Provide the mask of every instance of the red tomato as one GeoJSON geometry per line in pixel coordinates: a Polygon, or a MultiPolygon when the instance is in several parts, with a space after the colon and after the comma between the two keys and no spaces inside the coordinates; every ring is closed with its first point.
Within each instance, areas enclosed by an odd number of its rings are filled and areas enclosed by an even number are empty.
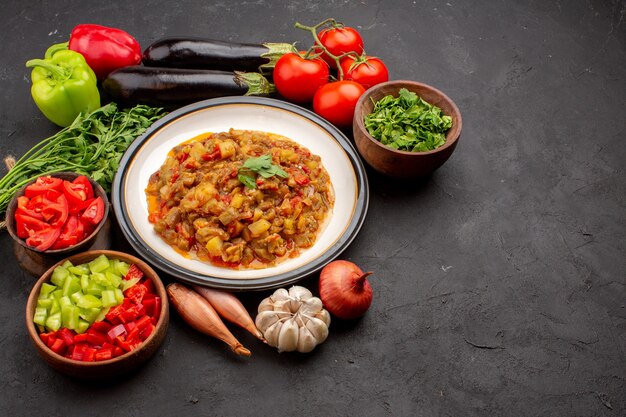
{"type": "MultiPolygon", "coordinates": [[[[354,28],[348,27],[340,27],[338,28],[333,28],[323,29],[318,36],[321,43],[332,55],[339,56],[348,52],[354,52],[360,55],[363,53],[363,42],[361,36],[354,28]]],[[[328,63],[331,68],[336,68],[336,64],[334,60],[327,55],[323,55],[323,59],[328,63]]]]}
{"type": "Polygon", "coordinates": [[[93,198],[93,192],[90,183],[88,187],[82,183],[77,183],[66,181],[64,181],[63,186],[63,190],[64,194],[67,199],[69,206],[70,213],[77,213],[81,211],[86,207],[86,203],[89,199],[93,198]]]}
{"type": "Polygon", "coordinates": [[[104,203],[101,197],[94,198],[81,215],[81,219],[85,222],[95,226],[103,219],[104,215],[104,203]]]}
{"type": "Polygon", "coordinates": [[[353,81],[342,80],[328,84],[320,88],[316,93],[313,100],[314,112],[339,127],[349,127],[352,123],[355,107],[358,100],[365,91],[363,86],[353,81]]]}
{"type": "Polygon", "coordinates": [[[59,178],[54,178],[50,176],[39,176],[35,181],[35,182],[26,187],[24,193],[25,197],[31,198],[35,196],[43,193],[48,190],[62,190],[63,180],[59,178]]]}
{"type": "Polygon", "coordinates": [[[340,64],[344,75],[344,79],[348,80],[352,80],[362,85],[367,89],[377,84],[388,81],[389,77],[388,70],[384,63],[379,58],[367,56],[363,56],[358,59],[351,56],[347,56],[340,61],[340,64]]]}
{"type": "Polygon", "coordinates": [[[77,215],[71,214],[68,219],[62,228],[60,234],[58,238],[51,247],[53,249],[60,249],[72,246],[83,240],[84,236],[84,226],[79,220],[77,215]]]}
{"type": "Polygon", "coordinates": [[[21,196],[17,198],[17,207],[15,213],[17,214],[21,214],[29,216],[39,220],[43,220],[43,217],[40,211],[36,209],[36,208],[29,198],[25,196],[21,196]]]}
{"type": "Polygon", "coordinates": [[[273,71],[273,79],[278,92],[286,99],[295,103],[303,103],[310,102],[318,88],[328,83],[329,71],[327,64],[319,58],[311,59],[306,59],[295,53],[287,53],[278,60],[273,71]]]}
{"type": "Polygon", "coordinates": [[[24,214],[16,213],[15,215],[16,233],[19,238],[25,239],[38,232],[49,227],[47,223],[43,221],[24,214]]]}
{"type": "Polygon", "coordinates": [[[61,227],[54,227],[48,226],[43,229],[38,231],[30,236],[26,240],[26,244],[40,251],[44,251],[51,247],[60,235],[61,231],[61,227]]]}

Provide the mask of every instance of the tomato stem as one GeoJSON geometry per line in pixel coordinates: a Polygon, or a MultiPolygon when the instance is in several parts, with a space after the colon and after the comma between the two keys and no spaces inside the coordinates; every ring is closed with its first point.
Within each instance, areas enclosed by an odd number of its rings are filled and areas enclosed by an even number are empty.
{"type": "MultiPolygon", "coordinates": [[[[335,61],[338,73],[338,80],[344,80],[344,75],[340,63],[341,58],[351,54],[351,52],[346,53],[339,56],[332,54],[322,43],[319,38],[318,33],[318,29],[326,24],[330,24],[334,28],[343,27],[343,24],[339,23],[333,18],[329,18],[321,22],[314,26],[307,26],[300,23],[296,22],[294,26],[295,28],[304,30],[310,32],[315,42],[314,48],[318,48],[323,51],[319,54],[325,53],[329,57],[335,61]]],[[[309,54],[307,51],[307,57],[309,54]]]]}

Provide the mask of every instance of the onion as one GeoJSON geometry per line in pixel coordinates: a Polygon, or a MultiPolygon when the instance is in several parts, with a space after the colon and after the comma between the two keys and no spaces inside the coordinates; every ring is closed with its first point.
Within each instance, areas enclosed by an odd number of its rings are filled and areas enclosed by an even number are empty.
{"type": "Polygon", "coordinates": [[[373,296],[371,286],[366,278],[373,273],[371,272],[364,273],[358,266],[351,262],[343,260],[338,260],[330,263],[322,269],[319,282],[319,293],[324,306],[327,310],[338,318],[347,319],[354,319],[363,316],[371,304],[373,296]]]}

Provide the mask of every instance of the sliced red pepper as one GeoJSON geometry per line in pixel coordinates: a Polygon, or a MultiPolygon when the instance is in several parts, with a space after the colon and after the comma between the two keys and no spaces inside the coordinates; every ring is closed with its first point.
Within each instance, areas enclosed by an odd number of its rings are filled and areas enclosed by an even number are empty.
{"type": "Polygon", "coordinates": [[[83,343],[88,341],[88,334],[86,333],[81,333],[83,334],[78,334],[74,336],[74,342],[77,343],[83,343]]]}
{"type": "Polygon", "coordinates": [[[124,324],[118,324],[110,329],[107,333],[107,336],[110,341],[114,341],[117,337],[121,337],[126,335],[127,334],[127,330],[124,326],[124,324]]]}
{"type": "Polygon", "coordinates": [[[137,339],[127,339],[125,340],[120,337],[119,336],[116,340],[116,344],[126,352],[129,352],[137,348],[142,343],[141,340],[137,339]]]}
{"type": "Polygon", "coordinates": [[[61,228],[59,227],[54,228],[50,226],[35,233],[26,239],[26,244],[40,251],[44,251],[48,249],[52,246],[59,236],[61,232],[61,228]]]}
{"type": "Polygon", "coordinates": [[[151,294],[155,294],[156,292],[155,286],[152,280],[148,278],[147,278],[140,282],[143,286],[145,286],[147,290],[147,292],[145,296],[144,294],[144,298],[146,295],[151,294]]]}
{"type": "Polygon", "coordinates": [[[76,343],[71,350],[70,358],[74,360],[83,361],[84,359],[84,354],[85,350],[88,346],[86,344],[82,343],[76,343]]]}
{"type": "Polygon", "coordinates": [[[310,183],[310,179],[307,175],[303,174],[296,174],[293,176],[295,183],[301,186],[306,185],[310,183]]]}
{"type": "Polygon", "coordinates": [[[117,357],[122,355],[126,353],[121,347],[117,346],[115,346],[113,352],[113,357],[117,357]]]}
{"type": "Polygon", "coordinates": [[[107,341],[106,337],[105,335],[98,332],[90,332],[92,333],[88,333],[87,340],[90,343],[96,346],[103,346],[107,341]]]}
{"type": "Polygon", "coordinates": [[[202,160],[207,161],[212,161],[216,159],[221,158],[221,153],[218,145],[215,145],[213,152],[209,153],[205,153],[201,156],[202,160]]]}
{"type": "Polygon", "coordinates": [[[66,345],[66,346],[70,346],[74,344],[75,343],[74,338],[72,331],[64,327],[60,329],[59,328],[58,334],[59,338],[63,340],[66,345]]]}
{"type": "Polygon", "coordinates": [[[117,324],[122,323],[120,316],[125,310],[127,308],[122,304],[116,306],[111,308],[109,311],[105,316],[106,320],[113,324],[117,324]]]}
{"type": "Polygon", "coordinates": [[[121,313],[119,317],[122,322],[125,323],[129,322],[144,314],[145,314],[145,309],[142,304],[137,305],[133,305],[121,313]]]}
{"type": "Polygon", "coordinates": [[[89,223],[94,226],[98,224],[102,220],[104,216],[104,203],[101,197],[97,197],[84,210],[81,215],[82,220],[89,223]]]}
{"type": "Polygon", "coordinates": [[[59,178],[55,178],[50,176],[39,176],[35,181],[35,182],[26,187],[24,194],[26,197],[31,198],[37,195],[42,194],[46,191],[52,189],[61,191],[63,184],[63,180],[59,178]]]}
{"type": "Polygon", "coordinates": [[[113,356],[113,350],[112,346],[107,348],[102,348],[96,351],[94,358],[95,361],[102,361],[111,359],[113,356]]]}
{"type": "Polygon", "coordinates": [[[48,345],[48,341],[51,336],[54,336],[56,339],[55,332],[51,331],[53,332],[42,333],[41,332],[40,337],[43,343],[47,345],[48,345]]]}
{"type": "Polygon", "coordinates": [[[96,348],[88,347],[86,347],[83,353],[83,359],[81,359],[85,362],[93,362],[95,359],[95,354],[97,350],[96,348]]]}
{"type": "Polygon", "coordinates": [[[147,288],[143,285],[138,283],[138,284],[134,285],[125,291],[124,295],[135,304],[139,304],[142,302],[144,295],[148,292],[147,288]]]}
{"type": "Polygon", "coordinates": [[[135,278],[137,278],[142,279],[144,275],[143,270],[142,272],[136,264],[132,264],[124,278],[124,279],[129,280],[135,278]]]}
{"type": "Polygon", "coordinates": [[[68,218],[61,230],[60,236],[51,247],[53,249],[60,249],[75,245],[84,239],[84,226],[82,222],[80,222],[78,216],[75,214],[71,214],[68,218]]]}
{"type": "Polygon", "coordinates": [[[66,347],[65,343],[61,338],[57,338],[54,342],[50,348],[53,352],[57,353],[62,355],[64,352],[66,347]]]}
{"type": "Polygon", "coordinates": [[[104,321],[97,321],[93,323],[92,323],[89,329],[101,333],[107,333],[108,331],[112,326],[112,325],[104,321]]]}
{"type": "Polygon", "coordinates": [[[152,320],[152,322],[155,326],[158,322],[160,317],[162,303],[161,302],[161,298],[157,296],[157,297],[154,298],[154,310],[152,316],[151,314],[152,320]]]}
{"type": "Polygon", "coordinates": [[[56,334],[56,332],[51,332],[48,337],[48,339],[46,344],[50,349],[54,344],[55,342],[58,338],[56,334]]]}
{"type": "Polygon", "coordinates": [[[41,220],[23,214],[19,214],[15,213],[16,228],[16,232],[18,237],[25,239],[41,231],[50,227],[48,224],[41,220]]]}
{"type": "Polygon", "coordinates": [[[142,330],[141,329],[140,336],[139,334],[141,340],[144,341],[150,336],[155,329],[155,326],[151,323],[146,327],[142,330]]]}
{"type": "Polygon", "coordinates": [[[150,325],[151,325],[151,319],[149,316],[145,315],[144,315],[135,322],[136,324],[136,329],[137,327],[140,331],[143,330],[150,325]]]}

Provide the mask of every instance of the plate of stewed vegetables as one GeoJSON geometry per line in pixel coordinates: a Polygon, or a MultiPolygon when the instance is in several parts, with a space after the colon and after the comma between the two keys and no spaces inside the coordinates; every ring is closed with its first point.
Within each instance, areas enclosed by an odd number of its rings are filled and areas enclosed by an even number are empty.
{"type": "Polygon", "coordinates": [[[113,186],[112,203],[121,230],[133,248],[154,266],[179,279],[189,283],[231,290],[258,290],[280,287],[311,275],[341,254],[354,240],[365,220],[369,197],[367,178],[364,167],[354,147],[341,131],[309,110],[283,101],[256,97],[228,97],[202,101],[176,110],[157,122],[131,145],[122,158],[113,186]]]}

